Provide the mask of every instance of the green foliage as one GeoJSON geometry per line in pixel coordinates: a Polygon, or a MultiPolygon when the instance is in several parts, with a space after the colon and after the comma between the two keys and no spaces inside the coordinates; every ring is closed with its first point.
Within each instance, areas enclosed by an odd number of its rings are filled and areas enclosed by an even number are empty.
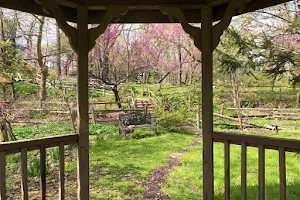
{"type": "MultiPolygon", "coordinates": [[[[186,200],[198,199],[202,199],[203,195],[202,190],[203,186],[202,175],[202,159],[198,159],[202,152],[202,144],[195,147],[192,147],[190,152],[185,153],[181,159],[182,165],[178,167],[170,173],[166,183],[163,186],[163,191],[175,200],[188,199],[186,200]]],[[[278,151],[266,150],[266,193],[268,194],[267,199],[279,199],[279,178],[278,151]]],[[[214,144],[214,170],[215,199],[218,200],[224,199],[224,144],[214,144]]],[[[248,163],[247,170],[247,199],[256,199],[258,192],[257,178],[258,164],[258,152],[257,148],[249,148],[247,151],[247,157],[248,163]]],[[[231,155],[230,161],[231,177],[231,199],[236,200],[241,200],[240,191],[241,187],[240,164],[240,154],[241,148],[237,145],[232,145],[230,153],[231,155]]],[[[287,199],[300,199],[300,191],[298,190],[299,180],[297,176],[300,172],[298,165],[298,159],[295,155],[295,153],[287,153],[287,162],[286,164],[288,173],[287,180],[287,199]]]]}
{"type": "Polygon", "coordinates": [[[29,161],[28,172],[28,176],[31,177],[39,177],[40,175],[40,160],[36,158],[34,158],[30,163],[29,161]]]}
{"type": "Polygon", "coordinates": [[[53,148],[52,148],[49,150],[48,151],[52,162],[55,162],[59,160],[59,148],[55,147],[53,148]]]}
{"type": "Polygon", "coordinates": [[[179,130],[181,124],[187,121],[187,113],[185,108],[182,107],[176,111],[167,111],[163,108],[157,108],[156,110],[156,114],[159,127],[165,128],[166,130],[175,132],[179,130]]]}
{"type": "MultiPolygon", "coordinates": [[[[158,166],[162,165],[169,154],[191,144],[196,135],[191,135],[176,133],[166,133],[159,136],[146,138],[137,140],[129,138],[125,139],[115,134],[107,134],[98,136],[95,140],[95,144],[90,151],[90,162],[91,176],[94,177],[91,183],[91,185],[101,189],[101,194],[97,197],[103,199],[137,199],[142,198],[143,192],[143,186],[144,182],[151,171],[158,166]]],[[[73,166],[76,170],[76,165],[73,166]]]]}
{"type": "Polygon", "coordinates": [[[149,128],[136,128],[133,133],[130,134],[130,137],[134,139],[140,139],[149,137],[156,136],[156,133],[149,128]]]}
{"type": "Polygon", "coordinates": [[[254,94],[250,94],[246,95],[242,98],[241,103],[241,107],[255,108],[257,106],[257,102],[256,95],[254,94]]]}
{"type": "Polygon", "coordinates": [[[242,36],[240,32],[231,27],[225,31],[224,35],[222,38],[220,47],[215,51],[218,53],[217,57],[218,63],[220,67],[219,70],[223,73],[228,73],[226,74],[234,73],[238,71],[243,71],[243,73],[247,73],[257,67],[258,63],[254,62],[255,54],[253,54],[252,50],[255,45],[252,40],[249,39],[244,36],[242,36]]]}
{"type": "Polygon", "coordinates": [[[47,88],[47,94],[50,96],[60,97],[61,95],[61,90],[58,88],[47,88]]]}
{"type": "Polygon", "coordinates": [[[64,122],[60,122],[58,123],[49,123],[41,124],[30,126],[13,126],[13,131],[16,136],[18,140],[25,139],[38,138],[42,137],[59,135],[68,134],[73,132],[72,125],[69,123],[64,122]]]}
{"type": "Polygon", "coordinates": [[[42,119],[47,117],[51,114],[47,111],[29,111],[25,116],[26,118],[33,119],[42,119]]]}
{"type": "Polygon", "coordinates": [[[2,42],[4,41],[0,42],[0,49],[1,47],[2,51],[0,51],[0,69],[3,74],[8,77],[17,73],[18,70],[22,69],[23,65],[21,56],[20,55],[18,50],[12,42],[2,42]]]}
{"type": "Polygon", "coordinates": [[[16,82],[15,85],[16,90],[18,94],[38,94],[39,92],[39,87],[38,85],[24,82],[16,82]]]}
{"type": "Polygon", "coordinates": [[[89,127],[90,127],[90,135],[97,135],[110,134],[114,134],[118,132],[119,128],[118,126],[114,125],[98,124],[91,123],[89,127]]]}

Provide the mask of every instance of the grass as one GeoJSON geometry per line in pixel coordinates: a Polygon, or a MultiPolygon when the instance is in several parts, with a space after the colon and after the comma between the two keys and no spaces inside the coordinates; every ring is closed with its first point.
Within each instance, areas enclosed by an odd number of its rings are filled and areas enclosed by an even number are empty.
{"type": "Polygon", "coordinates": [[[194,135],[173,133],[167,133],[159,136],[135,140],[137,139],[129,139],[125,140],[115,135],[104,135],[96,137],[94,146],[90,150],[90,152],[91,184],[92,191],[101,189],[101,195],[97,194],[94,198],[99,199],[132,199],[142,196],[143,190],[143,182],[145,181],[151,170],[164,163],[165,159],[169,154],[189,145],[195,137],[194,135]]]}
{"type": "MultiPolygon", "coordinates": [[[[143,194],[143,184],[151,171],[153,169],[164,163],[169,154],[187,146],[192,143],[196,136],[187,132],[173,133],[169,132],[159,133],[159,135],[140,139],[128,138],[124,138],[117,135],[118,126],[110,125],[90,124],[90,139],[91,143],[90,154],[90,177],[91,199],[135,199],[140,198],[143,194]]],[[[18,126],[14,127],[14,131],[18,139],[38,138],[53,135],[59,135],[73,132],[70,123],[50,123],[48,124],[42,124],[31,126],[18,126]]],[[[14,185],[19,185],[19,178],[15,178],[20,175],[20,154],[14,154],[7,157],[7,182],[9,193],[14,191],[14,185]]],[[[39,153],[34,151],[28,153],[29,175],[37,180],[39,175],[39,153]]],[[[67,156],[66,161],[65,169],[69,176],[68,180],[73,180],[68,182],[68,187],[76,188],[76,174],[77,164],[76,160],[69,161],[67,156]]],[[[49,149],[47,152],[48,157],[47,164],[48,168],[52,171],[48,178],[55,177],[55,170],[57,166],[58,153],[57,149],[49,149]]],[[[144,129],[136,129],[137,134],[144,133],[144,129]]]]}
{"type": "MultiPolygon", "coordinates": [[[[191,151],[183,155],[182,160],[182,166],[177,167],[170,175],[163,187],[165,192],[171,196],[173,200],[186,199],[202,199],[202,161],[201,157],[202,153],[202,145],[191,148],[191,151]]],[[[279,165],[278,152],[273,150],[266,150],[266,199],[273,200],[279,199],[279,165]]],[[[300,181],[298,177],[300,173],[299,163],[300,165],[300,157],[294,153],[286,153],[287,179],[287,199],[300,199],[300,190],[299,192],[300,181]]],[[[258,195],[258,152],[257,148],[248,147],[247,157],[247,173],[248,183],[247,192],[248,199],[257,199],[258,195]]],[[[214,165],[215,179],[214,183],[215,187],[215,199],[218,200],[224,199],[223,193],[224,193],[224,144],[214,144],[214,165]]],[[[241,180],[240,173],[241,168],[240,163],[241,158],[240,155],[241,148],[236,145],[231,145],[231,157],[230,161],[231,165],[231,199],[236,200],[241,199],[241,188],[240,184],[241,180]]],[[[282,132],[281,137],[286,136],[282,132]]]]}

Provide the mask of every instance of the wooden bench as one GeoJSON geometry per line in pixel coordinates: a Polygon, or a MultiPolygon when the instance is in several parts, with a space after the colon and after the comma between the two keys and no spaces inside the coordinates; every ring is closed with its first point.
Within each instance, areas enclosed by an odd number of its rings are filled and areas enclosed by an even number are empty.
{"type": "Polygon", "coordinates": [[[119,134],[122,136],[128,136],[133,132],[137,125],[138,126],[145,126],[145,125],[155,132],[157,131],[157,123],[153,121],[152,117],[150,112],[146,112],[137,110],[136,111],[132,111],[124,114],[119,114],[119,127],[120,125],[119,134]]]}

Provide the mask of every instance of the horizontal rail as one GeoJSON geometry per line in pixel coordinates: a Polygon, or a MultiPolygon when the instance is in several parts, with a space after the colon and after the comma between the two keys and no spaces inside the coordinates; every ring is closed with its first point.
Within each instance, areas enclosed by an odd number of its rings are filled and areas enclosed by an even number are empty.
{"type": "Polygon", "coordinates": [[[0,152],[5,152],[6,154],[10,154],[20,152],[23,150],[21,149],[27,149],[27,151],[35,150],[39,150],[42,146],[45,148],[56,147],[54,146],[59,146],[60,143],[63,143],[64,145],[77,144],[79,140],[79,135],[77,134],[69,134],[67,135],[57,136],[41,138],[37,139],[30,139],[26,140],[9,142],[1,143],[0,146],[0,152]]]}
{"type": "Polygon", "coordinates": [[[291,111],[300,112],[300,109],[298,108],[225,108],[228,110],[241,110],[245,111],[243,110],[252,111],[291,111]]]}
{"type": "Polygon", "coordinates": [[[213,132],[212,137],[215,142],[221,142],[228,141],[232,144],[242,145],[244,142],[247,146],[258,147],[262,144],[266,149],[270,149],[279,150],[279,149],[284,147],[285,151],[292,152],[300,152],[300,140],[290,139],[276,138],[263,136],[249,135],[233,133],[217,132],[213,132]]]}

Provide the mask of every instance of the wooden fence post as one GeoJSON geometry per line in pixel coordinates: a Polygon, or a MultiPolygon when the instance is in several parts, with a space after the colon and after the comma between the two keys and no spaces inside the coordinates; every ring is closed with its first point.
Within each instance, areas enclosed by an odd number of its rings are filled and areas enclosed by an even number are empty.
{"type": "Polygon", "coordinates": [[[200,128],[200,105],[197,105],[196,117],[197,123],[197,127],[200,128]]]}
{"type": "Polygon", "coordinates": [[[221,106],[221,115],[224,115],[224,102],[221,106]]]}
{"type": "Polygon", "coordinates": [[[298,108],[300,108],[300,92],[298,92],[297,95],[297,99],[296,100],[298,108]]]}
{"type": "Polygon", "coordinates": [[[275,130],[278,134],[279,129],[278,131],[278,120],[279,114],[277,113],[281,111],[273,111],[273,113],[274,121],[273,126],[275,126],[275,130]]]}
{"type": "Polygon", "coordinates": [[[94,105],[92,102],[91,107],[91,114],[92,122],[95,123],[96,123],[95,118],[94,105]]]}

